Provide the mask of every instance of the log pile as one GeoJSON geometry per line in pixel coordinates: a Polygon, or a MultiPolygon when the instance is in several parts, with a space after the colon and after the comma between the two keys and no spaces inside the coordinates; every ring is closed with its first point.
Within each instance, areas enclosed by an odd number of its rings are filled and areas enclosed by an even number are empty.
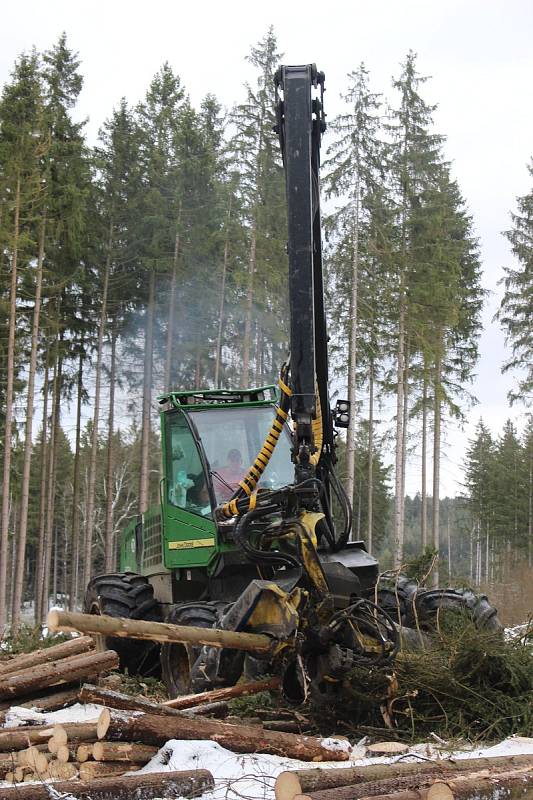
{"type": "Polygon", "coordinates": [[[434,761],[412,763],[377,764],[358,767],[296,770],[283,772],[277,777],[275,785],[275,800],[366,800],[371,797],[375,800],[496,800],[501,797],[527,797],[533,786],[533,755],[434,761]]]}
{"type": "MultiPolygon", "coordinates": [[[[14,698],[18,704],[49,711],[77,701],[105,706],[96,721],[0,729],[0,779],[15,785],[0,790],[1,800],[49,797],[46,781],[53,780],[56,791],[81,800],[102,800],[138,797],[194,797],[214,788],[213,776],[205,770],[139,774],[138,770],[148,763],[169,739],[214,741],[235,753],[264,753],[311,762],[347,761],[348,751],[330,748],[322,739],[303,734],[311,727],[306,717],[288,709],[270,709],[257,702],[249,719],[228,716],[228,703],[238,698],[276,689],[280,679],[272,678],[157,703],[87,683],[80,690],[79,681],[118,667],[118,656],[112,651],[96,652],[92,638],[86,636],[0,663],[0,700],[6,708],[14,698]]],[[[449,760],[371,765],[362,767],[316,768],[282,773],[275,782],[276,800],[444,800],[495,800],[496,796],[521,797],[533,787],[533,755],[457,761],[449,760]]],[[[367,746],[367,756],[402,755],[409,747],[399,742],[382,742],[367,746]]]]}
{"type": "MultiPolygon", "coordinates": [[[[133,697],[87,683],[76,694],[76,699],[84,703],[97,703],[105,706],[96,722],[73,723],[51,726],[42,725],[0,729],[0,774],[0,778],[17,785],[1,794],[7,799],[15,789],[22,790],[21,784],[32,781],[60,780],[73,797],[100,797],[112,787],[114,797],[127,796],[128,792],[137,790],[133,774],[145,765],[170,738],[187,739],[211,739],[236,752],[255,752],[272,753],[309,761],[346,760],[346,752],[330,749],[319,739],[286,732],[266,729],[260,719],[256,725],[243,725],[239,718],[234,725],[204,715],[205,708],[219,714],[221,705],[227,714],[226,697],[245,696],[265,689],[265,682],[257,682],[225,690],[216,690],[185,699],[179,704],[185,707],[177,710],[170,705],[153,703],[145,698],[133,697]]],[[[196,786],[188,772],[187,782],[177,775],[172,788],[165,791],[168,797],[187,796],[187,785],[196,786]]],[[[152,797],[152,788],[142,785],[142,797],[152,797]]],[[[210,780],[202,779],[201,786],[208,786],[210,780]]],[[[267,682],[269,688],[275,686],[276,680],[267,682]]],[[[19,800],[24,794],[12,794],[19,800]]],[[[65,656],[78,658],[78,654],[65,656]]]]}
{"type": "Polygon", "coordinates": [[[117,668],[119,663],[118,655],[112,650],[96,652],[94,639],[89,636],[81,636],[58,644],[29,653],[18,655],[0,664],[0,709],[5,710],[14,703],[31,708],[35,707],[42,711],[52,711],[75,702],[80,681],[100,676],[104,673],[117,668]]]}

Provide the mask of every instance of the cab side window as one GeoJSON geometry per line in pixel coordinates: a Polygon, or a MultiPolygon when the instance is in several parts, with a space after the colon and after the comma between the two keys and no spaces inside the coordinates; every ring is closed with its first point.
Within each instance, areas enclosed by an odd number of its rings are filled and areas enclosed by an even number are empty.
{"type": "Polygon", "coordinates": [[[202,516],[207,516],[211,514],[211,506],[205,477],[196,444],[186,420],[182,413],[171,414],[167,429],[167,498],[169,503],[173,505],[202,516]]]}

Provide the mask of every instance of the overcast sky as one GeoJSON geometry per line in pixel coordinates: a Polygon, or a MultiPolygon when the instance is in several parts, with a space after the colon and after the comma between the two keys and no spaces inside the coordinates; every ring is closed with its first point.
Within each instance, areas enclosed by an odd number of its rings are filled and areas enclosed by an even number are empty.
{"type": "MultiPolygon", "coordinates": [[[[501,232],[509,227],[509,211],[515,207],[515,199],[532,189],[526,166],[533,154],[533,2],[529,0],[388,0],[309,2],[238,0],[185,2],[181,0],[91,0],[23,0],[4,5],[0,33],[0,84],[8,78],[15,58],[24,50],[49,48],[64,30],[70,46],[80,54],[84,83],[79,112],[89,119],[88,130],[91,139],[122,95],[132,104],[142,98],[150,80],[163,62],[168,60],[196,104],[210,90],[227,106],[242,98],[242,83],[254,76],[244,57],[273,23],[285,63],[316,63],[326,74],[326,109],[331,118],[340,108],[339,94],[345,86],[345,75],[363,60],[370,72],[373,89],[392,98],[391,79],[409,48],[418,53],[418,71],[431,77],[422,93],[427,102],[439,104],[435,116],[436,130],[448,137],[445,150],[474,220],[481,247],[485,287],[492,292],[487,303],[478,374],[472,388],[480,404],[468,413],[469,422],[464,431],[449,429],[442,473],[443,493],[456,494],[461,476],[461,463],[467,438],[480,415],[498,433],[507,417],[523,419],[524,409],[509,410],[506,397],[512,379],[499,373],[505,354],[503,337],[497,324],[491,322],[498,300],[502,265],[512,264],[509,247],[501,232]]],[[[419,466],[415,456],[408,468],[407,491],[417,491],[419,466]]]]}

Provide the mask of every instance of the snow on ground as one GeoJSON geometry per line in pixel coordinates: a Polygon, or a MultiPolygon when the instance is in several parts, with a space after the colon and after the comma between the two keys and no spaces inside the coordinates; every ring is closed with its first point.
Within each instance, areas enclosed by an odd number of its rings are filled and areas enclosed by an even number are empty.
{"type": "Polygon", "coordinates": [[[51,725],[75,722],[96,722],[104,706],[93,704],[83,704],[77,703],[67,708],[52,712],[41,712],[36,710],[18,706],[12,706],[6,713],[4,727],[18,727],[34,723],[41,723],[47,725],[51,725]]]}
{"type": "Polygon", "coordinates": [[[491,747],[471,749],[450,753],[433,744],[414,745],[409,755],[392,758],[361,758],[364,748],[361,744],[355,746],[348,761],[340,762],[322,762],[315,764],[265,754],[236,754],[222,747],[218,743],[207,741],[192,741],[170,740],[140,772],[204,769],[211,771],[215,780],[215,789],[203,795],[201,800],[273,800],[275,779],[281,771],[307,768],[311,766],[340,768],[403,761],[426,761],[430,758],[448,757],[452,755],[458,759],[463,759],[504,755],[533,754],[533,738],[513,737],[491,747]]]}
{"type": "MultiPolygon", "coordinates": [[[[533,738],[516,736],[507,739],[495,745],[486,747],[475,747],[465,744],[463,749],[451,751],[447,745],[438,741],[414,745],[407,754],[397,757],[365,758],[364,739],[352,746],[345,740],[322,740],[331,747],[346,749],[349,754],[348,761],[322,762],[315,764],[267,754],[236,754],[211,741],[199,740],[186,741],[180,740],[169,740],[140,772],[165,772],[177,770],[206,769],[212,773],[215,780],[215,789],[203,795],[201,800],[273,800],[275,779],[283,770],[308,768],[314,766],[339,768],[376,764],[435,759],[452,757],[460,759],[526,754],[533,755],[533,738]]],[[[45,713],[19,707],[12,707],[6,715],[5,726],[20,725],[31,723],[56,724],[67,722],[95,721],[103,707],[98,705],[83,705],[79,703],[57,712],[45,713]]]]}

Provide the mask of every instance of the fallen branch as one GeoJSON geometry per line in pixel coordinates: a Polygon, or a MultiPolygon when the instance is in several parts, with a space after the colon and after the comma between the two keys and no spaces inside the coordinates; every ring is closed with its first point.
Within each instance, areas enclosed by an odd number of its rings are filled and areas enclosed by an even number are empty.
{"type": "Polygon", "coordinates": [[[281,681],[280,677],[274,677],[264,680],[238,684],[231,687],[216,689],[201,693],[182,696],[163,702],[163,706],[181,710],[198,706],[204,703],[210,703],[220,701],[226,701],[239,697],[253,695],[265,691],[275,690],[279,688],[281,681]]]}
{"type": "Polygon", "coordinates": [[[120,710],[141,711],[150,714],[172,716],[179,716],[180,712],[161,704],[154,703],[144,698],[131,696],[123,693],[102,688],[89,684],[84,684],[78,693],[79,701],[83,703],[93,703],[120,710]]]}

